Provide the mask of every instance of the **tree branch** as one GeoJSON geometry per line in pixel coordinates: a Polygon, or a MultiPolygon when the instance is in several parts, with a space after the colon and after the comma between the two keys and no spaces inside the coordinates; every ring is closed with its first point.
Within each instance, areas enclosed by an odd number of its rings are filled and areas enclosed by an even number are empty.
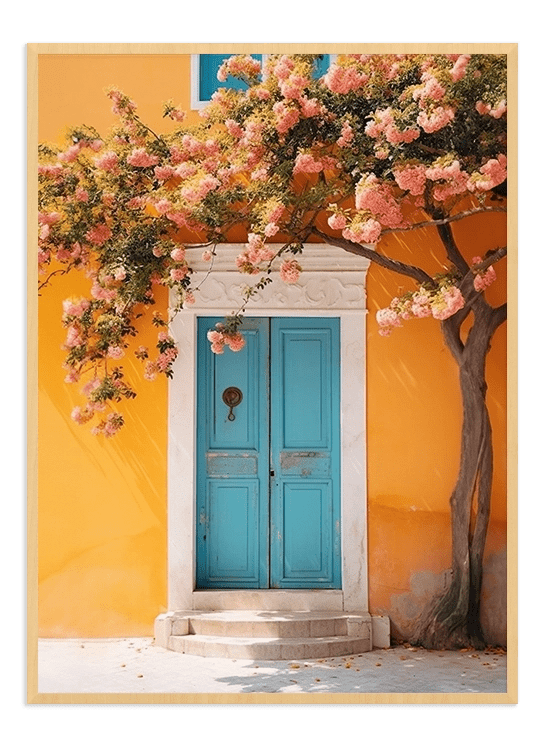
{"type": "Polygon", "coordinates": [[[427,273],[420,268],[400,262],[377,253],[376,251],[357,243],[341,237],[333,237],[314,227],[313,232],[331,246],[336,246],[353,254],[364,257],[377,264],[387,269],[412,278],[419,283],[430,283],[434,281],[427,273]]]}
{"type": "Polygon", "coordinates": [[[448,216],[441,219],[433,219],[410,225],[405,227],[382,230],[382,235],[404,231],[409,231],[421,228],[444,225],[461,220],[467,217],[487,212],[500,212],[505,213],[507,212],[505,208],[492,207],[480,208],[464,211],[453,216],[448,216]]]}
{"type": "Polygon", "coordinates": [[[455,241],[451,227],[447,224],[437,224],[437,231],[444,245],[449,260],[461,273],[465,274],[469,271],[469,266],[459,250],[455,241]]]}

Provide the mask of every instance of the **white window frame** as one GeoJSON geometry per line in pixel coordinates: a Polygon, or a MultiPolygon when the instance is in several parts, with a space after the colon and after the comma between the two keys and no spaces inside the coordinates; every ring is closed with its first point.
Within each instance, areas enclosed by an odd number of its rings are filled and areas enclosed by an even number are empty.
{"type": "MultiPolygon", "coordinates": [[[[200,110],[207,106],[210,102],[210,100],[202,100],[199,98],[200,84],[200,69],[199,62],[200,54],[192,54],[190,62],[190,102],[191,110],[200,110]]],[[[322,54],[329,54],[330,59],[330,63],[334,62],[338,55],[324,52],[322,54]]],[[[262,68],[270,55],[262,53],[262,68]]]]}

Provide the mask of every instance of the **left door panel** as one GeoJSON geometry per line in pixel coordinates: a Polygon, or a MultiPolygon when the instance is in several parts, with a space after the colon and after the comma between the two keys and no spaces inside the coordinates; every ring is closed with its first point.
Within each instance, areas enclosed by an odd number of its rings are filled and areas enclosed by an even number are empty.
{"type": "Polygon", "coordinates": [[[197,588],[266,588],[269,584],[269,422],[269,319],[246,319],[242,330],[246,343],[242,351],[235,353],[227,349],[220,355],[212,353],[206,334],[221,318],[198,318],[198,367],[197,418],[198,422],[197,509],[197,588]],[[223,393],[232,386],[242,392],[242,399],[232,410],[223,400],[223,393]]]}

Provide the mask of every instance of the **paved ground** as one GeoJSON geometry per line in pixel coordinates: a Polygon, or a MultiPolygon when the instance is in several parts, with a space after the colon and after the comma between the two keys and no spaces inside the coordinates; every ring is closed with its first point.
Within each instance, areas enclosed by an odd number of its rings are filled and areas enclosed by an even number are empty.
{"type": "Polygon", "coordinates": [[[127,639],[64,640],[44,639],[39,641],[38,693],[226,693],[237,694],[258,693],[311,694],[354,693],[506,693],[506,653],[497,650],[485,651],[435,652],[403,646],[356,655],[318,660],[268,661],[236,660],[182,655],[154,646],[152,638],[131,638],[127,639]]]}

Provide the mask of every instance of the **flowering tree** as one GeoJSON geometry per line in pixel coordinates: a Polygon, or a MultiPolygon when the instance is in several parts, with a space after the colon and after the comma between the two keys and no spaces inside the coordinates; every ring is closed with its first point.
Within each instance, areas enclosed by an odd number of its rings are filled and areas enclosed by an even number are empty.
{"type": "MultiPolygon", "coordinates": [[[[106,139],[89,127],[71,128],[67,148],[40,145],[39,258],[42,288],[57,274],[79,268],[90,278],[90,296],[65,300],[64,313],[67,382],[79,382],[86,402],[71,414],[78,423],[93,422],[93,432],[113,436],[123,424],[123,416],[111,406],[136,394],[119,363],[136,332],[135,321],[153,303],[156,288],[167,285],[173,292],[172,316],[194,301],[192,270],[186,259],[187,246],[201,246],[211,266],[233,229],[242,227],[248,239],[237,261],[240,272],[254,278],[241,300],[241,308],[208,335],[214,352],[221,355],[226,345],[237,351],[245,344],[239,328],[247,301],[270,281],[275,270],[286,283],[296,283],[302,270],[305,243],[314,240],[342,248],[409,279],[410,289],[376,314],[381,334],[388,335],[405,320],[431,316],[439,321],[447,344],[459,368],[463,407],[462,443],[459,475],[450,500],[452,513],[452,578],[450,587],[421,618],[413,640],[428,647],[484,646],[479,616],[483,556],[488,522],[492,479],[492,439],[486,403],[485,360],[494,331],[506,320],[506,304],[493,308],[482,293],[496,278],[494,265],[506,255],[507,247],[491,247],[483,257],[465,258],[454,240],[451,224],[473,214],[506,210],[506,59],[500,55],[352,55],[338,57],[321,79],[314,75],[315,55],[269,56],[265,67],[249,56],[233,56],[220,67],[219,80],[236,75],[248,84],[246,90],[219,89],[197,127],[184,126],[184,114],[170,102],[163,113],[178,124],[169,135],[156,134],[140,120],[134,103],[117,89],[107,92],[120,123],[106,139]],[[381,238],[389,232],[406,232],[422,226],[434,226],[446,253],[436,275],[383,253],[381,238]],[[464,342],[460,328],[467,319],[473,324],[464,342]]],[[[178,349],[168,330],[169,321],[156,312],[150,321],[158,327],[157,351],[153,354],[142,346],[135,350],[149,380],[162,373],[170,377],[178,349]]]]}

